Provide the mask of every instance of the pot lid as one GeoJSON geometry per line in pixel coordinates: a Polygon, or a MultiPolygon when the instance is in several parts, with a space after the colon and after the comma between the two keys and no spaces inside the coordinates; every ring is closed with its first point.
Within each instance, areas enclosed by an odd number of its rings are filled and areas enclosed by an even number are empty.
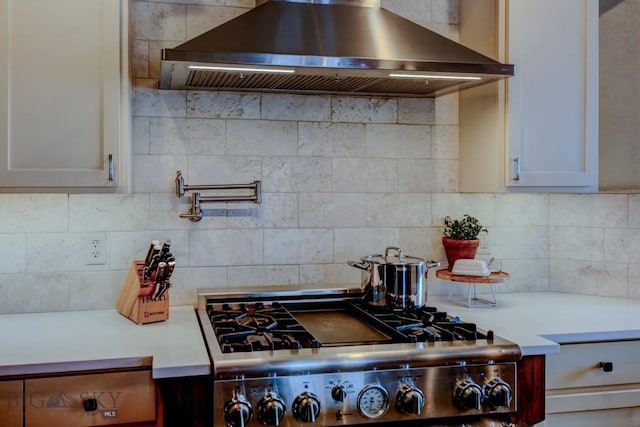
{"type": "Polygon", "coordinates": [[[386,247],[384,254],[372,254],[361,258],[361,261],[381,264],[402,265],[421,265],[427,263],[424,259],[408,255],[404,255],[403,251],[399,247],[386,247]]]}

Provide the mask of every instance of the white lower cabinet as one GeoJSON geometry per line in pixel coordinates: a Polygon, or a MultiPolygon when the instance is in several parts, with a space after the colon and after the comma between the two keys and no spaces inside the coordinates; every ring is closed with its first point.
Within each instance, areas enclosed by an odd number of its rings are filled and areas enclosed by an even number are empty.
{"type": "Polygon", "coordinates": [[[545,427],[565,427],[640,426],[640,340],[571,344],[561,345],[560,353],[546,356],[546,420],[541,425],[545,427]]]}

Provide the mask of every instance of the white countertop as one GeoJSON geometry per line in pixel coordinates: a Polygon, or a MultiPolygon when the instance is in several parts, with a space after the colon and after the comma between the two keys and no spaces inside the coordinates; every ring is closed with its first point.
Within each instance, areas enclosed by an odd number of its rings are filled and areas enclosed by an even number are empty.
{"type": "MultiPolygon", "coordinates": [[[[190,306],[176,307],[172,306],[169,319],[163,322],[141,325],[137,325],[114,310],[81,311],[0,315],[0,376],[39,374],[150,365],[155,379],[209,374],[212,368],[194,309],[190,306]]],[[[633,339],[640,339],[640,300],[602,297],[548,292],[498,294],[498,307],[469,308],[459,302],[448,302],[446,296],[428,296],[427,305],[435,306],[463,320],[476,323],[480,328],[493,330],[497,335],[515,342],[520,346],[524,355],[550,354],[559,352],[562,343],[633,339]]]]}
{"type": "Polygon", "coordinates": [[[0,376],[66,372],[80,370],[107,369],[151,365],[153,379],[210,374],[210,362],[194,309],[190,306],[171,306],[169,320],[139,326],[114,310],[78,311],[0,315],[0,376]]]}
{"type": "Polygon", "coordinates": [[[429,296],[426,305],[435,306],[451,315],[458,316],[461,320],[476,323],[479,328],[493,330],[495,334],[519,344],[524,355],[548,354],[560,352],[559,344],[595,341],[640,339],[640,300],[548,292],[519,293],[497,294],[498,305],[494,307],[467,307],[464,302],[448,302],[446,296],[429,296]]]}

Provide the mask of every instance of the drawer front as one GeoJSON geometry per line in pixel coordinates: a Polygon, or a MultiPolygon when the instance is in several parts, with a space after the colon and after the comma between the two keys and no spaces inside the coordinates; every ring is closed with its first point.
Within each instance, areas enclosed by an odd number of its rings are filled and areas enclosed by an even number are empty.
{"type": "Polygon", "coordinates": [[[640,408],[625,408],[619,409],[571,413],[553,414],[548,414],[544,422],[535,426],[537,427],[584,427],[623,426],[627,427],[640,426],[640,408]]]}
{"type": "Polygon", "coordinates": [[[55,425],[74,427],[97,426],[148,421],[154,421],[156,416],[155,384],[149,371],[122,372],[32,379],[25,381],[25,418],[27,427],[47,427],[55,425]]]}
{"type": "Polygon", "coordinates": [[[547,392],[545,403],[547,414],[552,414],[573,412],[596,411],[618,408],[627,408],[636,407],[640,412],[640,388],[625,386],[619,386],[619,388],[599,388],[598,391],[591,391],[595,389],[586,389],[582,392],[574,392],[564,393],[561,391],[553,391],[547,392]]]}
{"type": "Polygon", "coordinates": [[[22,427],[23,417],[23,381],[19,380],[17,381],[0,381],[0,426],[5,427],[22,427]]]}
{"type": "Polygon", "coordinates": [[[640,383],[640,341],[620,341],[618,342],[607,342],[561,345],[560,353],[548,355],[546,361],[546,389],[552,389],[599,386],[640,383]],[[612,362],[612,372],[607,372],[601,368],[600,362],[612,362]]]}

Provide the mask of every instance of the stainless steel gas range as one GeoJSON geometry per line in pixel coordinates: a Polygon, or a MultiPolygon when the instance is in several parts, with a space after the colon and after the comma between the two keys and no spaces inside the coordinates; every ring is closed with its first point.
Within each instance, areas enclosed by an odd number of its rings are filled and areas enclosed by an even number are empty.
{"type": "Polygon", "coordinates": [[[219,292],[199,290],[198,314],[212,361],[214,380],[213,423],[215,427],[274,426],[297,427],[321,426],[396,425],[400,422],[423,426],[496,426],[521,425],[514,417],[519,406],[517,365],[522,355],[517,345],[452,315],[428,306],[406,309],[372,306],[363,299],[360,289],[321,289],[269,290],[261,289],[251,291],[219,292]]]}

